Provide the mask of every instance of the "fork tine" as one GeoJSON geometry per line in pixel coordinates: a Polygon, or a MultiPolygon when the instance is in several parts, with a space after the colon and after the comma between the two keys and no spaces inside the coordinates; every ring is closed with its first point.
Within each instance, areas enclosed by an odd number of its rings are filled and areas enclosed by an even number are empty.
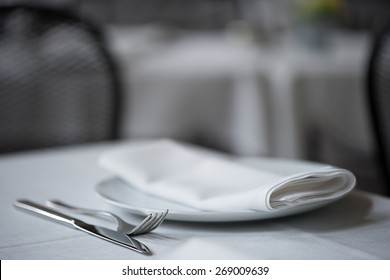
{"type": "Polygon", "coordinates": [[[156,220],[158,217],[158,213],[154,213],[153,212],[152,217],[148,223],[146,224],[145,225],[142,229],[143,234],[145,232],[151,231],[150,230],[150,228],[154,225],[156,220]]]}
{"type": "Polygon", "coordinates": [[[159,226],[160,226],[165,219],[168,214],[169,210],[168,212],[168,209],[164,211],[158,224],[156,225],[159,226]]]}
{"type": "Polygon", "coordinates": [[[152,214],[150,214],[144,218],[140,223],[129,232],[127,232],[127,234],[131,235],[135,235],[140,233],[139,232],[145,227],[145,225],[149,223],[152,218],[152,214]]]}
{"type": "Polygon", "coordinates": [[[168,214],[168,210],[167,210],[163,212],[158,212],[156,215],[156,217],[152,224],[151,222],[149,225],[145,230],[144,228],[144,232],[149,232],[157,228],[163,221],[167,215],[168,214]]]}
{"type": "Polygon", "coordinates": [[[149,219],[135,230],[130,234],[135,235],[146,233],[149,226],[155,219],[155,215],[154,213],[150,213],[149,215],[149,219]]]}
{"type": "Polygon", "coordinates": [[[167,215],[169,211],[168,209],[163,212],[157,212],[149,214],[150,218],[151,217],[148,222],[143,223],[130,233],[128,234],[133,235],[137,235],[146,233],[151,231],[157,228],[163,221],[167,215]]]}
{"type": "Polygon", "coordinates": [[[160,214],[156,222],[153,227],[150,228],[150,232],[151,231],[155,229],[159,226],[161,225],[161,224],[164,220],[168,213],[168,210],[165,211],[158,214],[160,214]]]}

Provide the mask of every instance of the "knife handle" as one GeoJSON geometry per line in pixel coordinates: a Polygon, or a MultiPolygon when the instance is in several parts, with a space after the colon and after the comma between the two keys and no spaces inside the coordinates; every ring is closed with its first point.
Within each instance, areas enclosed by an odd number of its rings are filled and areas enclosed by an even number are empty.
{"type": "Polygon", "coordinates": [[[83,231],[92,235],[125,247],[140,253],[148,255],[152,254],[148,247],[142,243],[128,235],[115,231],[101,227],[90,225],[70,216],[60,213],[53,209],[43,206],[31,201],[24,199],[14,201],[14,206],[21,209],[50,219],[83,231]]]}
{"type": "Polygon", "coordinates": [[[75,227],[76,222],[78,222],[78,220],[72,217],[68,216],[50,208],[43,206],[31,201],[24,199],[20,199],[22,200],[17,200],[14,202],[14,206],[21,209],[50,218],[56,221],[69,226],[75,227]]]}

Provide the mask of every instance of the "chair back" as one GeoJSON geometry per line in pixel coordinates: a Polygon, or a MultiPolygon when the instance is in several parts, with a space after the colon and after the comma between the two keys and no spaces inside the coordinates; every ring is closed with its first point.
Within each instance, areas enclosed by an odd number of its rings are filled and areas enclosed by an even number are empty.
{"type": "Polygon", "coordinates": [[[71,14],[44,8],[20,6],[0,7],[0,152],[10,152],[36,148],[49,147],[115,139],[117,135],[120,89],[118,78],[112,58],[107,49],[101,32],[97,27],[71,14]]]}
{"type": "MultiPolygon", "coordinates": [[[[368,72],[368,98],[373,125],[378,148],[378,153],[383,169],[384,175],[387,180],[387,186],[390,186],[390,25],[376,35],[371,56],[370,58],[368,72]]],[[[388,187],[387,194],[390,195],[390,187],[388,187]]]]}

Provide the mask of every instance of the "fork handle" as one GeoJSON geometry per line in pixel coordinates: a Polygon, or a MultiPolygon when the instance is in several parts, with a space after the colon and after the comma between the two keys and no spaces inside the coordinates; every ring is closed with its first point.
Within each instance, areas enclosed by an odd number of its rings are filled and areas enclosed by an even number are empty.
{"type": "Polygon", "coordinates": [[[49,218],[58,222],[69,226],[74,227],[77,222],[82,222],[70,216],[69,216],[54,210],[38,204],[29,200],[23,199],[21,200],[17,200],[14,202],[14,206],[21,209],[49,218]]]}
{"type": "Polygon", "coordinates": [[[114,214],[110,212],[102,210],[96,210],[78,207],[73,206],[58,200],[50,200],[46,202],[46,206],[47,205],[55,209],[63,210],[68,211],[79,214],[90,215],[95,217],[99,217],[108,218],[118,223],[118,226],[124,222],[120,220],[122,219],[121,218],[114,214]]]}

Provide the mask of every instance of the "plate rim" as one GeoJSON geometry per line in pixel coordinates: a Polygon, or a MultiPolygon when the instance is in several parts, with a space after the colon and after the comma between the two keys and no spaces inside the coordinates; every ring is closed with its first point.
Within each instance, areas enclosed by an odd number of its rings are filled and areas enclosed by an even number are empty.
{"type": "MultiPolygon", "coordinates": [[[[189,222],[227,222],[246,221],[263,220],[291,216],[311,211],[323,207],[336,201],[343,197],[339,197],[324,201],[320,201],[313,203],[298,206],[291,208],[284,209],[276,211],[260,211],[252,210],[230,211],[219,211],[199,210],[193,207],[194,211],[182,210],[173,210],[168,208],[169,210],[166,220],[189,222]]],[[[142,195],[148,195],[140,191],[135,187],[116,176],[112,176],[101,181],[94,188],[97,195],[109,204],[136,215],[142,215],[161,210],[161,208],[156,208],[133,206],[109,197],[107,195],[103,194],[101,189],[107,186],[107,184],[126,184],[131,191],[136,191],[142,195]]],[[[176,202],[170,200],[170,203],[177,204],[176,202]]],[[[159,200],[158,196],[152,198],[159,200]]],[[[182,205],[180,205],[186,207],[188,206],[182,205]]]]}

